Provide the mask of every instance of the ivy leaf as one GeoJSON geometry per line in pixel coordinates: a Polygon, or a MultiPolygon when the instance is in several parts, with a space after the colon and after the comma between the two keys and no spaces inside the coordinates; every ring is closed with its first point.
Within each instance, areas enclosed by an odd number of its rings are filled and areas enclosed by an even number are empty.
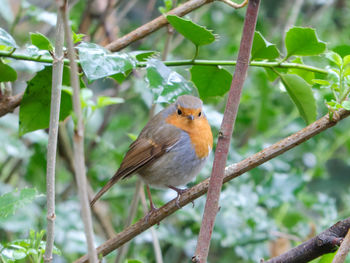
{"type": "Polygon", "coordinates": [[[137,61],[142,62],[148,61],[146,60],[150,58],[158,52],[154,51],[134,51],[129,53],[130,55],[130,56],[134,57],[137,61]]]}
{"type": "Polygon", "coordinates": [[[43,195],[39,194],[35,188],[25,188],[20,191],[17,190],[12,192],[7,193],[1,196],[0,197],[0,219],[3,219],[9,216],[9,215],[13,215],[17,209],[26,205],[30,203],[36,198],[41,196],[43,195]]]}
{"type": "Polygon", "coordinates": [[[223,96],[230,88],[232,80],[232,75],[226,70],[217,66],[200,66],[196,65],[190,69],[192,82],[194,83],[198,90],[201,98],[205,98],[217,96],[223,96]]]}
{"type": "Polygon", "coordinates": [[[16,80],[17,78],[17,74],[15,70],[11,67],[9,65],[5,64],[0,60],[0,82],[11,82],[16,80]]]}
{"type": "MultiPolygon", "coordinates": [[[[19,134],[22,135],[31,131],[48,128],[49,127],[50,109],[52,78],[52,67],[50,66],[45,68],[39,72],[27,83],[27,87],[25,91],[21,102],[19,116],[19,134]]],[[[64,120],[70,113],[72,109],[72,100],[70,95],[63,91],[61,96],[60,117],[60,121],[64,120]]],[[[64,67],[62,85],[70,86],[69,73],[69,68],[64,67]]]]}
{"type": "Polygon", "coordinates": [[[77,46],[79,52],[79,56],[82,68],[85,74],[90,81],[113,75],[120,73],[125,75],[129,72],[136,67],[136,61],[133,57],[126,53],[111,53],[106,49],[96,44],[92,43],[83,42],[77,46]]]}
{"type": "Polygon", "coordinates": [[[15,41],[10,34],[8,34],[5,30],[0,27],[0,46],[4,46],[9,47],[16,48],[18,47],[15,41]]]}
{"type": "Polygon", "coordinates": [[[215,41],[215,37],[213,33],[209,30],[204,27],[197,24],[196,24],[190,20],[178,17],[179,16],[171,15],[167,15],[166,17],[169,23],[181,34],[187,39],[194,43],[194,45],[198,46],[207,45],[215,41]]]}
{"type": "Polygon", "coordinates": [[[279,51],[276,46],[276,45],[269,42],[264,38],[260,32],[255,32],[254,37],[252,48],[251,56],[251,60],[264,59],[272,60],[279,57],[280,55],[279,51]]]}
{"type": "Polygon", "coordinates": [[[309,124],[316,120],[316,102],[313,95],[311,87],[304,79],[297,75],[293,74],[280,74],[283,83],[290,97],[297,107],[302,118],[309,124]]]}
{"type": "Polygon", "coordinates": [[[318,55],[324,52],[326,48],[325,42],[319,40],[316,34],[315,29],[310,28],[298,27],[291,27],[286,34],[285,40],[285,44],[287,51],[287,58],[293,55],[300,56],[307,56],[318,55]]]}
{"type": "MultiPolygon", "coordinates": [[[[315,77],[315,76],[314,72],[302,69],[294,68],[289,68],[287,72],[289,74],[295,74],[301,77],[307,82],[312,85],[313,83],[314,85],[313,80],[315,77]]],[[[298,57],[293,60],[290,62],[300,64],[304,64],[302,58],[300,57],[298,57]]]]}
{"type": "Polygon", "coordinates": [[[30,35],[31,43],[37,47],[42,50],[46,50],[51,51],[53,50],[53,46],[49,39],[41,33],[37,32],[38,33],[30,33],[30,35]]]}
{"type": "Polygon", "coordinates": [[[184,79],[181,75],[167,67],[160,61],[155,59],[151,59],[147,61],[146,74],[146,80],[154,96],[154,100],[158,103],[167,102],[171,102],[175,101],[178,96],[185,94],[191,93],[193,89],[191,83],[184,79]]]}

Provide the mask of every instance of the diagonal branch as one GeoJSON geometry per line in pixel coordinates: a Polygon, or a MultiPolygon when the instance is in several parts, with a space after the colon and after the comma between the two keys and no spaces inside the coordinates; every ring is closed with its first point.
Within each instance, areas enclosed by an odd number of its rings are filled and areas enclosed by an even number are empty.
{"type": "MultiPolygon", "coordinates": [[[[337,252],[334,258],[333,259],[332,263],[341,263],[345,262],[345,261],[350,250],[350,230],[348,230],[348,231],[337,252]]],[[[350,226],[348,226],[348,229],[350,229],[350,226]]]]}
{"type": "Polygon", "coordinates": [[[22,93],[12,96],[6,96],[0,97],[0,118],[8,113],[13,112],[16,107],[19,106],[22,99],[24,93],[22,93]]]}
{"type": "MultiPolygon", "coordinates": [[[[310,125],[286,138],[243,160],[239,163],[227,166],[225,170],[224,183],[229,181],[287,151],[306,141],[316,135],[336,125],[341,120],[349,116],[350,112],[342,109],[336,112],[340,118],[336,119],[330,120],[328,114],[310,125]]],[[[108,254],[136,236],[175,212],[179,209],[176,204],[176,200],[174,199],[163,206],[156,212],[151,214],[148,219],[148,222],[145,217],[119,233],[114,237],[108,240],[97,248],[97,252],[104,256],[108,254]]],[[[208,189],[209,179],[207,179],[202,182],[189,189],[181,195],[179,202],[181,208],[206,193],[208,189]]],[[[87,262],[88,258],[86,254],[74,262],[77,263],[87,262]]]]}
{"type": "MultiPolygon", "coordinates": [[[[168,24],[168,22],[165,16],[161,15],[155,19],[139,27],[133,31],[122,37],[112,42],[105,47],[113,52],[120,50],[124,48],[133,42],[143,38],[159,29],[168,24]]],[[[171,14],[179,16],[183,16],[200,7],[206,4],[215,1],[213,0],[191,0],[179,6],[170,11],[168,14],[171,14]]]]}
{"type": "Polygon", "coordinates": [[[322,255],[327,253],[334,252],[341,243],[344,237],[347,233],[350,227],[350,217],[338,222],[323,232],[309,240],[290,250],[283,254],[263,262],[268,263],[277,263],[281,262],[286,263],[295,263],[308,262],[322,255]]]}

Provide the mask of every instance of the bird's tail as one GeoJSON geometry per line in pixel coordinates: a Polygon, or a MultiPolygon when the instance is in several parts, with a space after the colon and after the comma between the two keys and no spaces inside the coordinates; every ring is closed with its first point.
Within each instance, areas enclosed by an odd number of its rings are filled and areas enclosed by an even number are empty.
{"type": "Polygon", "coordinates": [[[90,203],[90,207],[92,207],[100,197],[114,185],[121,177],[114,175],[106,184],[94,197],[90,203]]]}

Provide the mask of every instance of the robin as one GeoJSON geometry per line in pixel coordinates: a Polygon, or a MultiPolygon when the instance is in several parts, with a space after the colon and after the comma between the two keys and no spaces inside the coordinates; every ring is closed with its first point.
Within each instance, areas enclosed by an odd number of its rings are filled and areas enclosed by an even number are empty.
{"type": "Polygon", "coordinates": [[[178,186],[185,185],[196,177],[204,165],[212,149],[213,143],[213,138],[210,126],[202,109],[203,102],[198,98],[190,95],[178,96],[177,101],[161,111],[152,118],[143,129],[138,137],[130,146],[119,168],[115,174],[107,183],[96,195],[91,202],[91,206],[110,188],[118,181],[128,177],[136,172],[146,185],[151,207],[150,213],[156,209],[153,204],[149,189],[149,185],[161,188],[170,188],[177,192],[176,204],[179,206],[179,199],[181,195],[185,190],[176,187],[178,186]]]}

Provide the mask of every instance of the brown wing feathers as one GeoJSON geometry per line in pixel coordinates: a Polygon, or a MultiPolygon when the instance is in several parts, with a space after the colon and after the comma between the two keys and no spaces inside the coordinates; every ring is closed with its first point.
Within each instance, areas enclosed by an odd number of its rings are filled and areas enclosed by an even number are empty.
{"type": "Polygon", "coordinates": [[[149,139],[142,139],[140,138],[131,144],[130,148],[122,162],[120,167],[113,177],[109,180],[105,186],[97,193],[90,204],[91,208],[97,200],[107,191],[118,181],[129,176],[145,165],[151,161],[155,159],[164,153],[166,149],[158,145],[149,139]]]}

